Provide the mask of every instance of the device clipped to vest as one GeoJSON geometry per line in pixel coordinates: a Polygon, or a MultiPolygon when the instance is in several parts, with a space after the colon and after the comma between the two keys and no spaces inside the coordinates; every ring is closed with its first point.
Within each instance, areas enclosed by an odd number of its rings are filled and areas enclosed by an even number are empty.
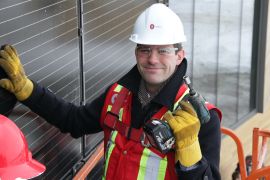
{"type": "MultiPolygon", "coordinates": [[[[174,147],[175,139],[171,129],[166,121],[157,119],[154,119],[145,124],[144,128],[143,128],[150,143],[150,144],[161,152],[165,154],[170,151],[174,147]]],[[[190,90],[189,93],[187,100],[190,104],[191,103],[196,112],[201,124],[203,124],[208,123],[210,119],[210,115],[209,111],[206,106],[205,101],[205,99],[192,88],[190,80],[188,76],[184,76],[184,81],[188,86],[190,90]]],[[[181,108],[179,105],[176,109],[181,108]]]]}
{"type": "MultiPolygon", "coordinates": [[[[152,119],[146,122],[146,123],[142,129],[133,128],[119,121],[119,117],[118,115],[124,101],[129,91],[124,87],[120,92],[115,101],[110,111],[107,112],[104,121],[104,125],[114,130],[116,130],[122,135],[134,141],[141,143],[141,145],[148,148],[152,147],[164,154],[168,153],[169,151],[174,149],[175,139],[174,135],[169,125],[166,121],[158,119],[152,119]]],[[[199,119],[201,124],[209,123],[210,117],[209,109],[216,109],[221,119],[221,111],[216,108],[212,105],[208,103],[206,103],[205,99],[192,88],[190,80],[188,76],[184,76],[184,81],[189,88],[189,92],[182,100],[190,102],[195,110],[199,119]]],[[[179,105],[176,109],[181,108],[179,105]]],[[[111,100],[112,95],[109,99],[111,100]]]]}
{"type": "Polygon", "coordinates": [[[175,139],[173,133],[171,129],[166,121],[157,119],[154,119],[145,124],[145,125],[143,128],[149,141],[151,145],[152,146],[159,150],[161,153],[165,154],[169,152],[173,147],[175,143],[175,139]]]}

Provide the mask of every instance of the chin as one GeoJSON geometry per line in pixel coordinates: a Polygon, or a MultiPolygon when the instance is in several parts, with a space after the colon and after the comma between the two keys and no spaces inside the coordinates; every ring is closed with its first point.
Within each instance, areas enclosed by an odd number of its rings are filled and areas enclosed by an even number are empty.
{"type": "Polygon", "coordinates": [[[158,85],[162,84],[164,81],[154,79],[148,80],[150,79],[146,80],[147,83],[153,85],[157,86],[158,85]]]}

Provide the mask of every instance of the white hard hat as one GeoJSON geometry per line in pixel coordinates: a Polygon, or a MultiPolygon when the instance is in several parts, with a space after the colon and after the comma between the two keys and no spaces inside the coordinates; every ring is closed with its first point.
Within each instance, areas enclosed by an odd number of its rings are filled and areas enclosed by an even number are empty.
{"type": "Polygon", "coordinates": [[[133,32],[129,39],[134,42],[138,44],[159,45],[174,44],[184,42],[186,41],[186,37],[184,31],[183,25],[179,17],[170,9],[166,5],[159,3],[157,3],[152,5],[140,14],[136,21],[134,25],[133,32]]]}

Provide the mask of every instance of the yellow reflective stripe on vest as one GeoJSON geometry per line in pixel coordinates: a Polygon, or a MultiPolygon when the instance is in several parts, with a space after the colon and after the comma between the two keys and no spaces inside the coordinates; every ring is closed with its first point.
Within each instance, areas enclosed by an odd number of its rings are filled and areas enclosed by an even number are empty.
{"type": "Polygon", "coordinates": [[[180,98],[174,103],[174,107],[173,110],[175,110],[177,108],[178,104],[183,98],[184,96],[185,98],[185,95],[189,93],[189,88],[186,89],[186,90],[180,98]]]}
{"type": "Polygon", "coordinates": [[[140,167],[137,179],[139,180],[143,180],[154,179],[162,180],[165,178],[166,172],[167,162],[167,158],[165,155],[164,159],[163,159],[149,149],[145,147],[140,161],[140,167]]]}
{"type": "MultiPolygon", "coordinates": [[[[122,121],[123,112],[123,108],[121,108],[120,107],[119,114],[118,117],[119,115],[119,120],[122,121]]],[[[107,112],[111,110],[112,108],[112,106],[110,105],[108,105],[107,110],[107,112]]]]}
{"type": "Polygon", "coordinates": [[[112,106],[110,105],[108,105],[107,110],[107,112],[111,110],[112,108],[112,106]]]}
{"type": "Polygon", "coordinates": [[[106,152],[105,157],[105,168],[103,174],[104,172],[102,179],[106,179],[106,175],[109,161],[110,157],[115,146],[115,139],[118,133],[116,132],[118,131],[112,131],[111,134],[110,138],[107,144],[106,152]]]}
{"type": "MultiPolygon", "coordinates": [[[[104,173],[102,177],[103,180],[107,179],[106,178],[106,176],[109,160],[112,152],[115,147],[115,139],[118,133],[117,131],[113,130],[111,133],[107,146],[106,150],[105,159],[105,166],[104,173]]],[[[118,84],[114,90],[114,92],[118,92],[119,93],[123,87],[124,86],[119,85],[118,84]]],[[[122,107],[119,111],[119,120],[122,121],[123,112],[123,108],[122,107]]],[[[107,112],[111,110],[112,109],[112,105],[108,105],[107,110],[107,112]]]]}
{"type": "Polygon", "coordinates": [[[164,158],[160,160],[159,170],[161,170],[157,173],[159,173],[158,176],[158,180],[164,180],[165,178],[167,166],[168,161],[167,160],[167,156],[164,157],[164,158]]]}
{"type": "MultiPolygon", "coordinates": [[[[140,162],[140,166],[137,178],[138,180],[142,180],[155,179],[161,180],[165,179],[168,161],[167,160],[167,155],[163,158],[162,158],[147,148],[144,148],[144,149],[141,156],[140,162]]],[[[102,179],[106,179],[106,175],[110,157],[112,152],[115,147],[115,139],[118,134],[118,132],[116,131],[112,131],[110,138],[108,142],[107,147],[105,158],[105,167],[104,174],[102,178],[102,179]]],[[[174,104],[174,111],[178,105],[178,104],[182,99],[189,91],[189,89],[187,89],[179,99],[174,104]]],[[[123,87],[124,86],[118,85],[117,85],[113,91],[119,93],[123,87]]],[[[122,121],[123,114],[124,109],[122,107],[119,112],[119,120],[122,121]]],[[[107,110],[107,111],[111,111],[112,105],[108,105],[107,110]]]]}
{"type": "Polygon", "coordinates": [[[119,120],[122,121],[123,112],[123,108],[122,107],[119,111],[119,120]]]}
{"type": "Polygon", "coordinates": [[[145,147],[140,161],[140,167],[137,179],[144,179],[144,178],[146,171],[146,166],[148,158],[149,158],[150,150],[146,148],[145,147]]]}
{"type": "Polygon", "coordinates": [[[114,91],[119,93],[123,87],[124,86],[118,85],[117,85],[114,90],[114,91]]]}
{"type": "MultiPolygon", "coordinates": [[[[151,179],[164,180],[165,178],[167,166],[167,156],[166,156],[163,158],[159,157],[157,154],[153,153],[150,149],[146,148],[145,147],[140,161],[140,167],[137,179],[140,180],[146,180],[151,179]]],[[[189,91],[189,89],[187,89],[183,94],[174,104],[174,110],[177,108],[178,104],[189,91]]]]}

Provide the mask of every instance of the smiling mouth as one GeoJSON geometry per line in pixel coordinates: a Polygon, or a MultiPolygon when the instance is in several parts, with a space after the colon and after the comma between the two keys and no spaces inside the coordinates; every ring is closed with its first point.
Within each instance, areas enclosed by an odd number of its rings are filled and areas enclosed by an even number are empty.
{"type": "Polygon", "coordinates": [[[157,69],[163,69],[159,67],[144,67],[144,69],[156,70],[157,69]]]}
{"type": "Polygon", "coordinates": [[[144,67],[144,71],[150,73],[155,73],[159,71],[160,69],[161,71],[161,68],[153,67],[144,67]]]}

